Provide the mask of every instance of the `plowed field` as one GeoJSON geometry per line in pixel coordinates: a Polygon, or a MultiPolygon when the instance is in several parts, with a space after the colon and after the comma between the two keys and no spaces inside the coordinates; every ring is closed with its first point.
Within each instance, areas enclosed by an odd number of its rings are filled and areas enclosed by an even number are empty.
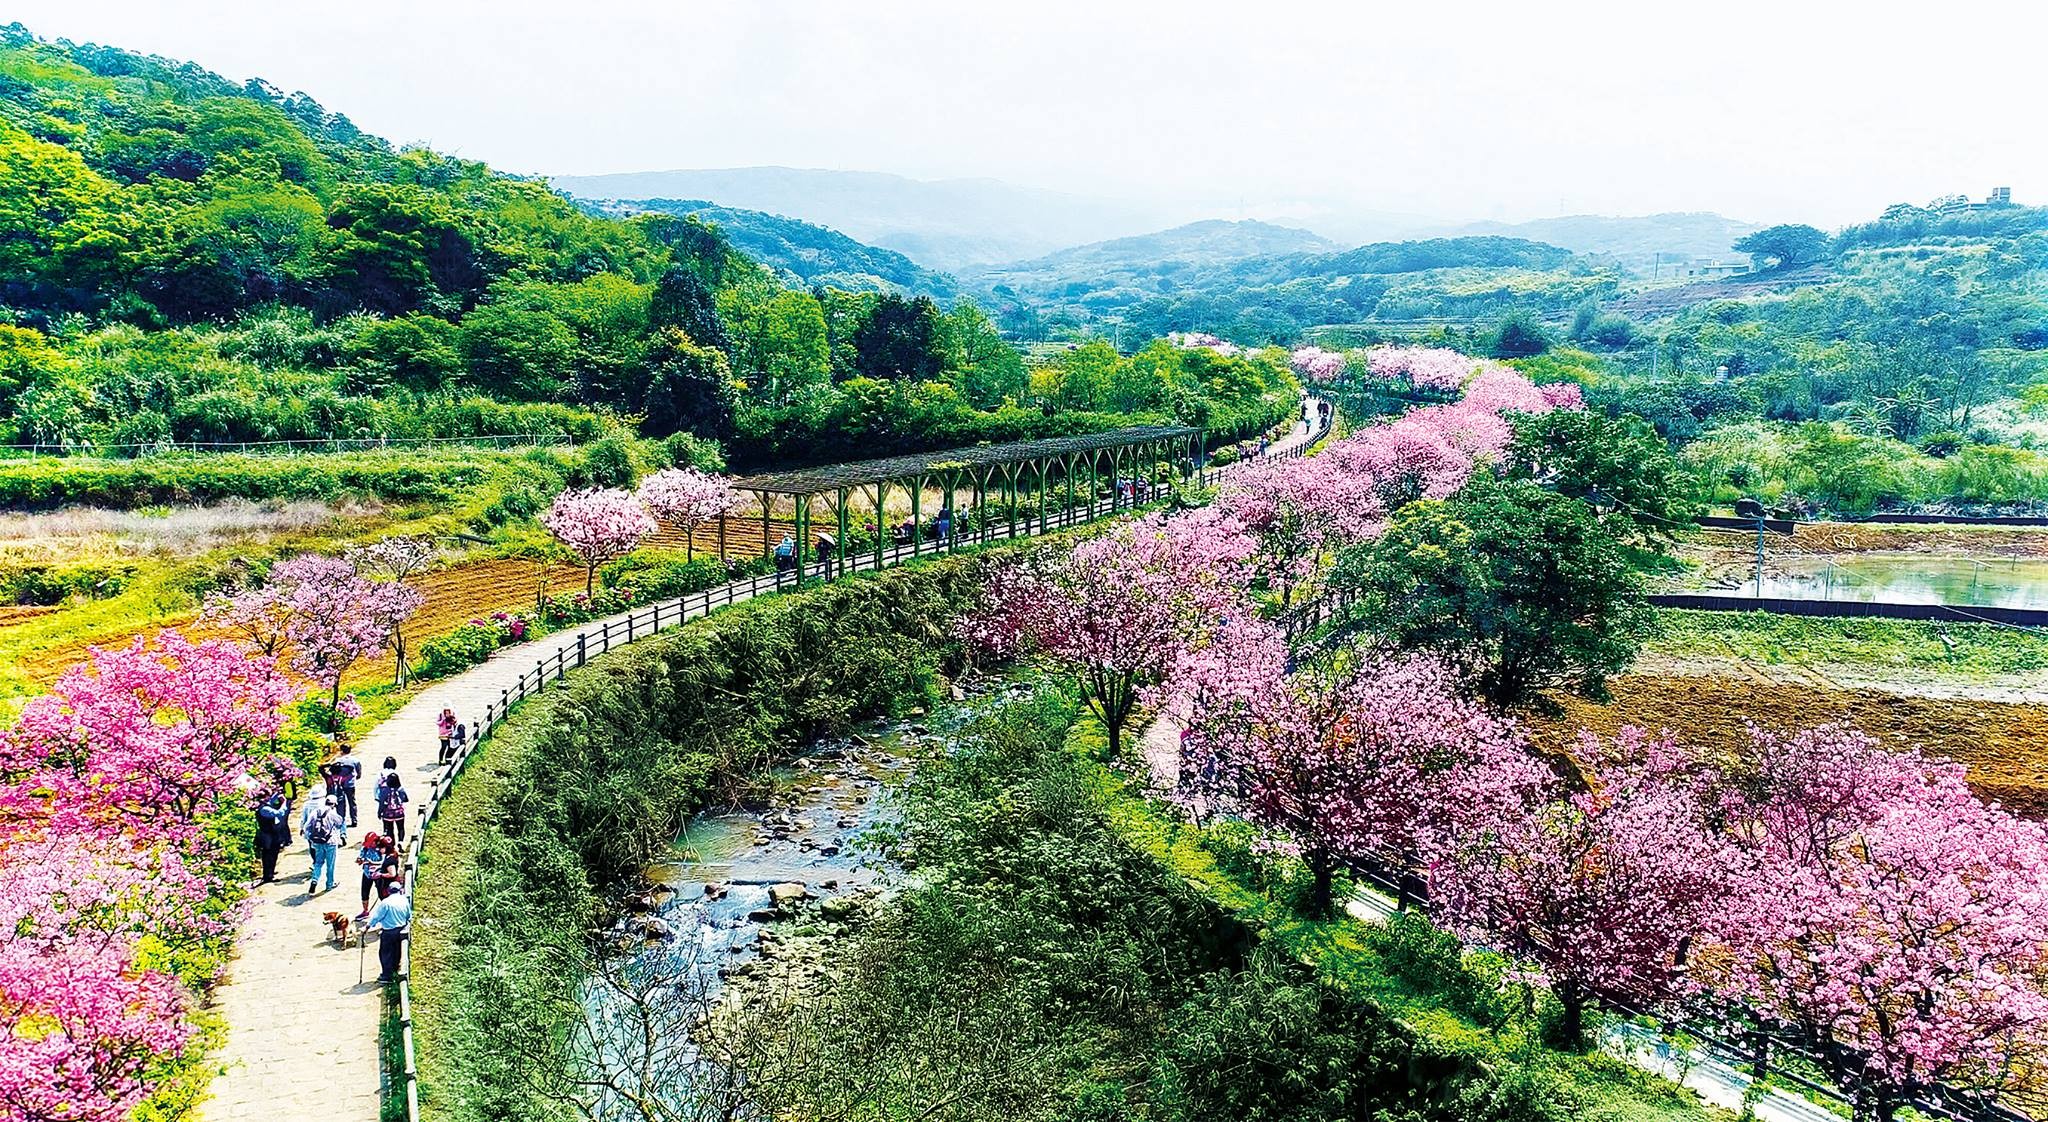
{"type": "Polygon", "coordinates": [[[1627,675],[1614,682],[1612,705],[1567,700],[1562,722],[1539,722],[1535,732],[1549,746],[1562,746],[1577,728],[1610,735],[1623,724],[1671,730],[1688,743],[1721,746],[1746,744],[1748,723],[1776,730],[1792,730],[1842,720],[1890,745],[1916,746],[1930,754],[1964,762],[1979,793],[2026,815],[2048,818],[2048,705],[1913,697],[1875,690],[1841,690],[1782,682],[1755,682],[1724,677],[1627,675]]]}

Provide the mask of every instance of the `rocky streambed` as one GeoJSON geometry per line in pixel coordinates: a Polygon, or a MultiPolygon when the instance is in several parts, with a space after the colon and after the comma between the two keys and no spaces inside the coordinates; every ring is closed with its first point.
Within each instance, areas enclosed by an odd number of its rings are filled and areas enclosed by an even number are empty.
{"type": "Polygon", "coordinates": [[[929,714],[915,709],[902,719],[872,721],[852,734],[814,742],[776,774],[768,793],[758,804],[704,813],[687,824],[669,859],[647,869],[644,889],[634,895],[608,937],[613,953],[707,1004],[734,979],[756,986],[809,983],[826,976],[832,934],[887,893],[894,871],[871,844],[868,832],[894,818],[890,789],[907,777],[921,757],[946,750],[953,732],[984,710],[1023,691],[1013,684],[992,680],[975,689],[955,689],[954,701],[929,714]]]}

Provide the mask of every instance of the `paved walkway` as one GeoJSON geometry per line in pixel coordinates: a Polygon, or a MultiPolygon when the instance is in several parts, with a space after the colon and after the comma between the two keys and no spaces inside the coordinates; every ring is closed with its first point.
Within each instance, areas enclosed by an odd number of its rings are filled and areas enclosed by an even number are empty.
{"type": "MultiPolygon", "coordinates": [[[[309,860],[294,810],[294,848],[280,857],[278,881],[257,888],[228,982],[215,992],[216,1009],[228,1026],[227,1039],[217,1058],[223,1067],[200,1114],[210,1122],[317,1118],[340,1122],[371,1122],[379,1117],[380,1075],[378,1040],[382,1005],[378,997],[376,948],[339,947],[328,938],[321,914],[332,910],[353,918],[360,909],[360,877],[351,857],[363,830],[350,830],[335,890],[307,896],[309,860]]],[[[436,769],[438,713],[447,706],[466,722],[475,718],[537,660],[575,649],[576,632],[568,631],[506,649],[473,669],[429,686],[363,739],[357,750],[372,781],[386,756],[395,758],[415,808],[426,796],[436,769]]],[[[375,809],[359,795],[365,829],[375,809]]],[[[605,626],[601,620],[581,630],[605,626]]]]}

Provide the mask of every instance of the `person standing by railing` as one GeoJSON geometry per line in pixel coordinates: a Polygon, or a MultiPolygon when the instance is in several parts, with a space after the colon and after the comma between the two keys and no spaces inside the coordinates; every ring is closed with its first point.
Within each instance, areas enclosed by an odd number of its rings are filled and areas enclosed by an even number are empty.
{"type": "Polygon", "coordinates": [[[364,928],[365,933],[373,931],[378,933],[379,939],[380,983],[389,983],[397,980],[401,962],[402,948],[407,937],[412,916],[412,907],[406,887],[398,881],[389,894],[383,897],[370,912],[364,928]]]}

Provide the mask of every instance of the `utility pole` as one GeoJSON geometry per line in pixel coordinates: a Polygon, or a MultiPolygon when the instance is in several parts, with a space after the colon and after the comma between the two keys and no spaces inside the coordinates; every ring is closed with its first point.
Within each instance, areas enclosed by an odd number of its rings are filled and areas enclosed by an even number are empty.
{"type": "Polygon", "coordinates": [[[1736,516],[1743,518],[1754,518],[1756,531],[1755,548],[1754,593],[1755,598],[1761,599],[1762,580],[1765,557],[1765,542],[1766,524],[1765,509],[1759,500],[1752,497],[1744,497],[1735,504],[1736,516]]]}

